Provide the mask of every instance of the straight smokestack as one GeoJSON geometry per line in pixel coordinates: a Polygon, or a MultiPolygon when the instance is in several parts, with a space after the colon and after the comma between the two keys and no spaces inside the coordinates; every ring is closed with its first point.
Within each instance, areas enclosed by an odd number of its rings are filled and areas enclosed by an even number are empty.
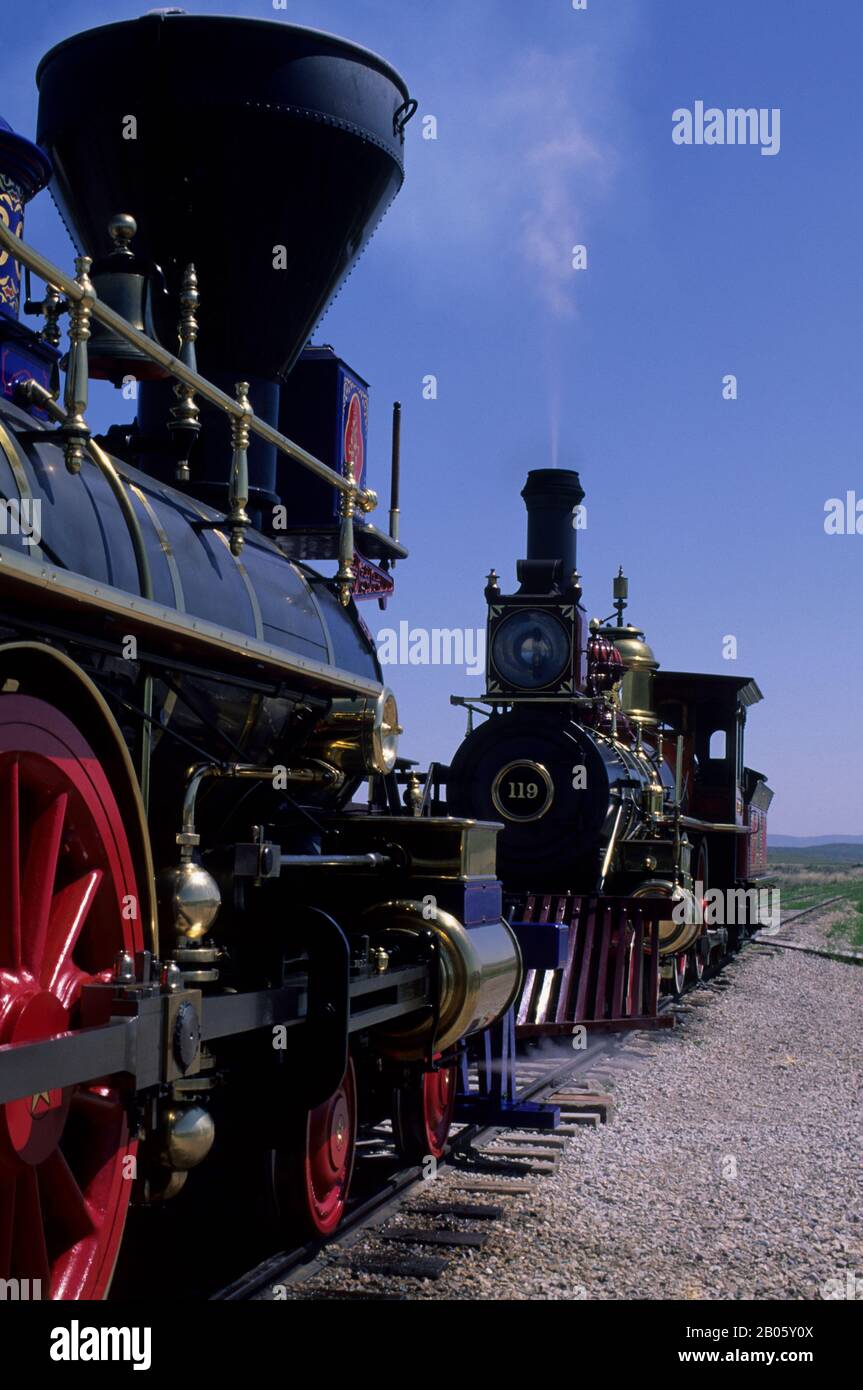
{"type": "Polygon", "coordinates": [[[561,562],[557,580],[565,583],[576,568],[577,553],[576,546],[575,510],[586,496],[575,471],[556,469],[540,469],[530,471],[522,494],[528,512],[527,561],[561,562]]]}

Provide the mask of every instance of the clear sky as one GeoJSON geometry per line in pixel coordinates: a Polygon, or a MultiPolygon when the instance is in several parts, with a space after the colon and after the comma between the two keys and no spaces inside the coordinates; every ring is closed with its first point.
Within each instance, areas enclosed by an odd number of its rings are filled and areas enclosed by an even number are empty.
{"type": "MultiPolygon", "coordinates": [[[[409,132],[405,188],[316,336],[329,342],[373,384],[371,484],[387,495],[390,404],[404,402],[403,536],[413,557],[397,569],[398,593],[386,614],[365,605],[373,632],[405,620],[413,629],[484,625],[483,576],[493,564],[509,589],[524,540],[523,482],[529,467],[578,467],[587,493],[588,527],[579,537],[588,613],[610,613],[611,577],[621,562],[631,578],[630,619],[644,627],[663,667],[755,676],[766,700],[749,714],[748,759],[775,787],[772,830],[796,834],[863,833],[859,708],[863,663],[859,603],[863,535],[825,535],[825,502],[853,490],[861,501],[861,182],[859,88],[863,9],[857,0],[590,0],[583,11],[564,0],[290,0],[283,11],[261,0],[227,0],[225,12],[318,26],[375,48],[401,70],[420,106],[409,132]],[[781,109],[781,149],[770,158],[757,147],[675,145],[671,112],[705,106],[781,109]],[[587,270],[572,270],[571,249],[587,245],[587,270]],[[725,375],[738,378],[738,399],[722,399],[725,375]],[[436,117],[437,140],[422,139],[422,117],[436,117]],[[437,400],[423,400],[423,378],[437,376],[437,400]],[[723,639],[737,639],[737,661],[723,659],[723,639]]],[[[5,7],[0,72],[0,112],[26,134],[35,130],[35,65],[47,47],[79,29],[143,12],[124,0],[33,0],[5,7]]],[[[446,666],[389,668],[407,730],[402,750],[422,761],[451,757],[465,724],[447,697],[480,692],[481,680],[446,666]]],[[[46,194],[30,208],[27,238],[68,266],[72,250],[46,194]]],[[[97,395],[96,425],[129,412],[107,387],[97,395]]]]}

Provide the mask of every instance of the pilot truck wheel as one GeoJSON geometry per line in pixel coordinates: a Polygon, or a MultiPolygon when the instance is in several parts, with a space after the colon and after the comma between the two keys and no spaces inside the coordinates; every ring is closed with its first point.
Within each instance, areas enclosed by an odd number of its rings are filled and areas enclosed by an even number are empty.
{"type": "Polygon", "coordinates": [[[285,1137],[274,1154],[274,1183],[276,1199],[287,1231],[294,1239],[318,1239],[330,1236],[338,1227],[345,1210],[355,1159],[357,1120],[357,1089],[353,1062],[349,1061],[342,1083],[327,1101],[292,1120],[285,1137]]]}
{"type": "Polygon", "coordinates": [[[393,1089],[393,1129],[396,1146],[404,1158],[419,1163],[429,1156],[439,1160],[444,1153],[453,1117],[457,1092],[458,1070],[456,1064],[431,1071],[412,1070],[410,1077],[393,1089]]]}

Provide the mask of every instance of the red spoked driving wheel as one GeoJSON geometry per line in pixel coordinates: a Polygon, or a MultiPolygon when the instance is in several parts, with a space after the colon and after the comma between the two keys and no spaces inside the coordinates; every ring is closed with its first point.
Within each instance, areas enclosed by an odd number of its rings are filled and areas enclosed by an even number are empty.
{"type": "Polygon", "coordinates": [[[341,1085],[327,1101],[300,1116],[292,1122],[287,1138],[275,1154],[275,1191],[280,1210],[292,1235],[315,1238],[328,1237],[338,1226],[344,1213],[353,1170],[356,1147],[357,1109],[356,1081],[353,1063],[350,1059],[341,1085]]]}
{"type": "MultiPolygon", "coordinates": [[[[143,948],[132,857],[117,803],[98,759],[70,721],[52,705],[30,696],[0,694],[0,1044],[42,1040],[77,1026],[81,991],[86,984],[108,980],[116,952],[143,948]]],[[[130,1138],[125,1107],[116,1086],[106,1081],[44,1092],[0,1105],[0,1279],[39,1281],[37,1297],[59,1299],[99,1299],[107,1294],[119,1250],[134,1172],[135,1139],[130,1138]]]]}
{"type": "Polygon", "coordinates": [[[431,1071],[414,1071],[409,1078],[393,1089],[393,1128],[395,1141],[400,1153],[410,1160],[419,1161],[430,1156],[438,1159],[443,1156],[452,1122],[456,1100],[458,1071],[456,1064],[431,1071]]]}

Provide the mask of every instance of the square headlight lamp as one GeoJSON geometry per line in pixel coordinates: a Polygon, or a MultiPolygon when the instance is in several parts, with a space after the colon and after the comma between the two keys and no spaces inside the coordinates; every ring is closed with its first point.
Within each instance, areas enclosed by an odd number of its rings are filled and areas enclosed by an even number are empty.
{"type": "Polygon", "coordinates": [[[489,611],[487,691],[488,695],[572,695],[574,687],[576,611],[574,605],[544,605],[533,602],[526,604],[491,605],[489,611]]]}

